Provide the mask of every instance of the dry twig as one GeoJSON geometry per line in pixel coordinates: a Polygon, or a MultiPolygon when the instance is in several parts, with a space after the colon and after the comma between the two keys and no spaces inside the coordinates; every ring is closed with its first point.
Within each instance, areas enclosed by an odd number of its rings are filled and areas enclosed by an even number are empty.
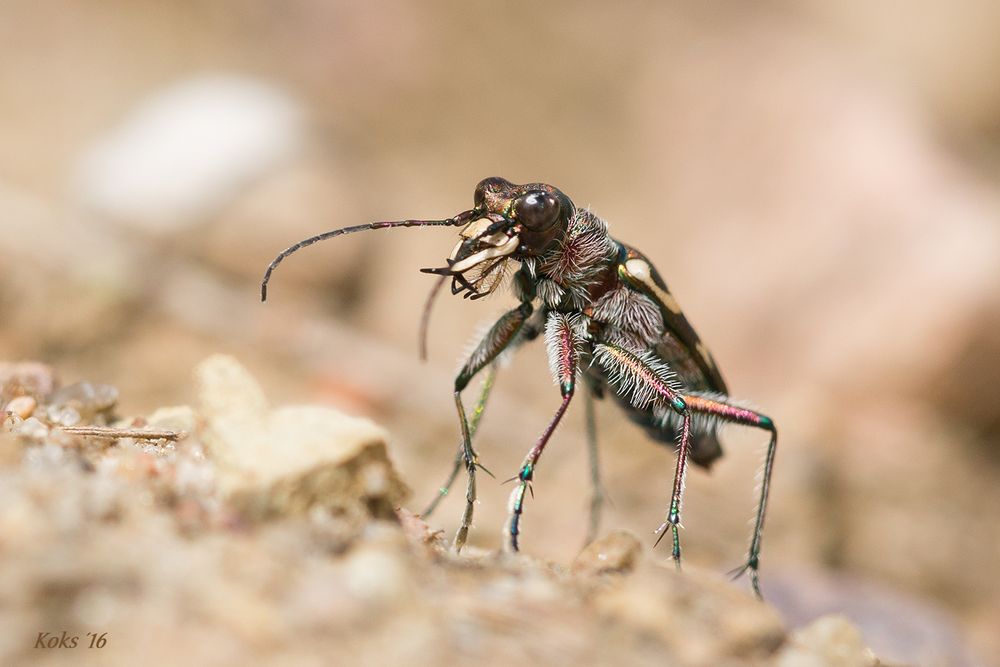
{"type": "Polygon", "coordinates": [[[116,439],[128,438],[150,440],[165,440],[176,441],[186,436],[186,432],[160,429],[130,428],[123,428],[92,426],[69,426],[61,428],[64,432],[77,435],[116,439]]]}

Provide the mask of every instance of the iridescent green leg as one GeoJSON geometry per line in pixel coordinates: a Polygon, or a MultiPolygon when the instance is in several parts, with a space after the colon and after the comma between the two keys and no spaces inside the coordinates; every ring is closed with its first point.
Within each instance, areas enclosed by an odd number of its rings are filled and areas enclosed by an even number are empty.
{"type": "Polygon", "coordinates": [[[691,423],[691,415],[689,410],[685,409],[682,413],[682,423],[677,455],[675,474],[671,501],[666,520],[658,529],[659,536],[656,542],[657,545],[666,533],[666,528],[669,524],[672,537],[672,556],[678,570],[681,566],[681,551],[679,533],[681,525],[681,514],[684,484],[686,474],[690,445],[691,423]]]}
{"type": "Polygon", "coordinates": [[[461,399],[461,393],[476,374],[489,364],[515,340],[524,323],[533,311],[532,304],[525,302],[518,307],[504,314],[491,328],[470,356],[455,380],[454,399],[461,429],[462,441],[462,459],[468,475],[466,505],[460,526],[454,538],[453,546],[456,551],[460,551],[466,542],[472,521],[476,496],[476,469],[482,467],[472,446],[472,436],[466,412],[461,399]]]}
{"type": "MultiPolygon", "coordinates": [[[[474,438],[476,433],[495,381],[497,369],[497,365],[495,362],[490,365],[482,385],[479,398],[469,421],[469,427],[470,437],[474,438]]],[[[426,519],[434,512],[441,501],[449,492],[461,469],[464,458],[464,447],[460,444],[453,463],[453,467],[445,482],[440,488],[438,493],[422,513],[422,517],[426,519]]]]}
{"type": "Polygon", "coordinates": [[[595,400],[593,389],[586,383],[583,384],[584,394],[586,434],[591,483],[591,491],[589,523],[584,547],[597,539],[605,496],[601,479],[596,421],[595,400]]]}
{"type": "MultiPolygon", "coordinates": [[[[522,344],[534,340],[544,327],[544,311],[539,310],[533,312],[533,318],[529,318],[523,325],[517,337],[512,340],[504,350],[511,351],[522,344]]],[[[481,394],[476,406],[473,410],[470,425],[470,435],[474,437],[496,378],[497,364],[493,363],[490,367],[488,376],[481,389],[481,394]]],[[[452,470],[438,494],[431,502],[422,514],[424,518],[428,518],[440,503],[444,496],[448,494],[462,466],[463,456],[463,447],[460,442],[452,470]]]]}
{"type": "Polygon", "coordinates": [[[729,422],[756,427],[769,432],[770,437],[765,459],[760,492],[752,536],[746,563],[732,572],[737,577],[748,571],[752,588],[757,597],[761,598],[758,570],[761,546],[761,542],[777,442],[777,431],[774,422],[768,417],[755,411],[731,405],[717,400],[695,396],[683,396],[690,410],[694,412],[713,416],[729,422]]]}
{"type": "Polygon", "coordinates": [[[518,484],[512,492],[509,506],[508,533],[507,549],[515,552],[519,550],[520,519],[523,512],[525,493],[529,489],[539,458],[568,407],[574,393],[579,366],[580,348],[583,342],[581,334],[578,330],[578,320],[566,314],[554,312],[549,314],[546,323],[546,342],[549,355],[549,363],[554,377],[559,385],[563,400],[556,412],[534,446],[529,451],[518,474],[511,481],[517,480],[518,484]]]}
{"type": "Polygon", "coordinates": [[[510,505],[509,532],[509,549],[515,552],[519,550],[520,518],[523,512],[525,491],[529,489],[538,460],[551,436],[569,405],[573,392],[572,388],[564,394],[562,403],[539,439],[526,457],[518,474],[514,479],[519,480],[519,483],[512,494],[510,505]]]}

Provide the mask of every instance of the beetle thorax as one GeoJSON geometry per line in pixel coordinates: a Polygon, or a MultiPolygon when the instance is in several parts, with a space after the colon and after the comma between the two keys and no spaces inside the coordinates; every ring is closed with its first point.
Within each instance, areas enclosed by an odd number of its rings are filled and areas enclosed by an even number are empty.
{"type": "Polygon", "coordinates": [[[565,234],[553,247],[541,256],[524,260],[525,267],[536,280],[537,296],[550,308],[567,308],[582,309],[589,301],[591,287],[602,280],[604,274],[611,269],[613,261],[617,254],[617,244],[609,237],[606,223],[588,210],[582,209],[574,212],[568,223],[565,234]]]}

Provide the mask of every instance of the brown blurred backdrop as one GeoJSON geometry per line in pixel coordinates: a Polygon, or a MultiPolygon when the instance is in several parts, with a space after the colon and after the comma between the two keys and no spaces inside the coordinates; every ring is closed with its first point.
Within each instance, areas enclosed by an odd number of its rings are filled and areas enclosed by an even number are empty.
{"type": "MultiPolygon", "coordinates": [[[[0,359],[40,359],[57,366],[64,380],[108,381],[121,388],[126,415],[191,400],[190,368],[211,351],[232,351],[258,373],[274,400],[324,402],[375,418],[393,432],[393,453],[414,491],[417,512],[443,479],[458,434],[450,399],[451,374],[475,329],[510,302],[505,293],[479,303],[443,298],[432,321],[429,364],[416,360],[416,327],[430,279],[416,269],[440,264],[453,243],[451,230],[399,230],[343,239],[299,253],[276,272],[268,305],[258,304],[257,282],[271,256],[300,237],[374,219],[448,216],[470,206],[473,185],[484,176],[552,183],[611,222],[613,232],[653,257],[735,391],[776,418],[781,438],[763,560],[765,591],[795,623],[830,608],[851,614],[875,648],[890,641],[901,659],[968,660],[966,646],[983,656],[1000,653],[1000,484],[1000,214],[999,4],[987,0],[867,2],[550,3],[253,1],[44,3],[11,0],[0,13],[0,359]],[[913,631],[920,653],[906,653],[905,633],[913,631]]],[[[712,473],[690,475],[684,535],[688,559],[720,570],[741,561],[763,437],[732,428],[726,458],[712,473]]],[[[525,548],[537,555],[567,561],[583,540],[588,492],[579,405],[543,457],[526,520],[525,548]]],[[[649,537],[660,521],[671,477],[672,453],[649,443],[608,405],[599,414],[610,506],[604,522],[649,537]]],[[[479,443],[484,462],[502,480],[510,475],[558,402],[538,348],[524,350],[502,376],[479,443]]],[[[498,546],[507,488],[485,481],[473,542],[498,546]]],[[[433,522],[453,530],[460,508],[451,498],[433,522]]]]}

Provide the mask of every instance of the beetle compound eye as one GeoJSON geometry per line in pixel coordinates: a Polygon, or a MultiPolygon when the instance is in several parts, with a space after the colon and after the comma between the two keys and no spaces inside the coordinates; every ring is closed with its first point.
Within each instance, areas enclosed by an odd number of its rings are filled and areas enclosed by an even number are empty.
{"type": "Polygon", "coordinates": [[[522,197],[515,202],[513,208],[513,213],[516,220],[527,228],[533,230],[545,229],[555,223],[559,216],[560,210],[560,203],[556,198],[546,192],[533,192],[522,197]]]}

